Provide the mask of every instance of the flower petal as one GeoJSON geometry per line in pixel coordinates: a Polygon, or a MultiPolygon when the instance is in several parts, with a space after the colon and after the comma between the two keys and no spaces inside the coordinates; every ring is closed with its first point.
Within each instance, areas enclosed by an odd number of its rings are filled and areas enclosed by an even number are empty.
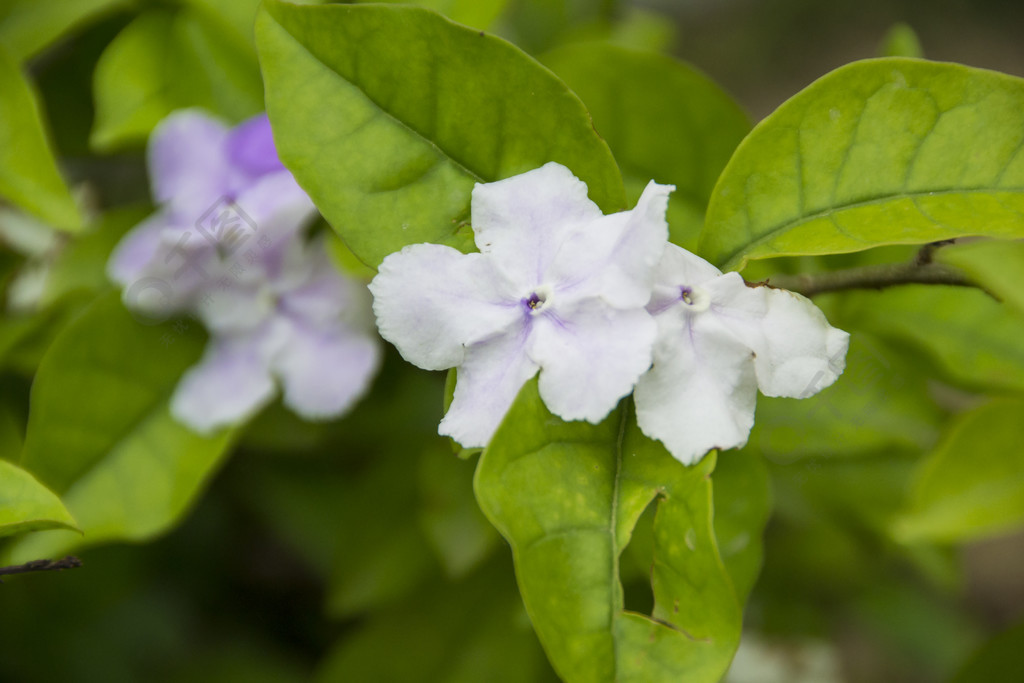
{"type": "MultiPolygon", "coordinates": [[[[235,200],[236,207],[241,209],[242,227],[275,240],[283,236],[290,236],[300,231],[316,214],[316,209],[310,198],[300,187],[289,171],[280,171],[263,176],[239,191],[235,200]]],[[[246,248],[252,248],[256,244],[249,244],[246,248]]]]}
{"type": "Polygon", "coordinates": [[[596,296],[619,308],[643,307],[648,303],[655,281],[655,273],[667,245],[668,227],[665,216],[669,194],[675,187],[650,182],[634,209],[603,217],[587,224],[573,226],[552,262],[544,278],[546,282],[556,283],[560,295],[570,295],[575,299],[596,296]]]}
{"type": "Polygon", "coordinates": [[[171,400],[171,414],[179,421],[201,434],[209,434],[222,427],[240,423],[253,415],[274,397],[275,391],[269,368],[269,356],[271,351],[273,331],[264,327],[260,332],[242,337],[215,338],[209,343],[202,359],[185,373],[176,388],[171,400]]]}
{"type": "Polygon", "coordinates": [[[657,333],[657,324],[643,308],[620,311],[592,298],[570,308],[541,313],[534,318],[528,349],[530,356],[541,368],[539,388],[542,399],[553,413],[567,420],[584,419],[593,423],[599,422],[611,412],[622,398],[631,392],[637,380],[651,365],[652,349],[657,333]]]}
{"type": "Polygon", "coordinates": [[[274,363],[275,371],[282,381],[284,392],[284,403],[300,416],[309,419],[323,419],[336,417],[346,412],[367,390],[380,364],[380,344],[371,336],[351,332],[339,326],[323,331],[297,323],[290,342],[280,353],[274,363]]]}
{"type": "Polygon", "coordinates": [[[453,438],[465,448],[486,447],[522,387],[537,372],[538,366],[526,354],[526,326],[521,323],[511,331],[473,345],[466,350],[465,361],[458,367],[457,382],[453,400],[439,427],[439,433],[453,438]]]}
{"type": "Polygon", "coordinates": [[[247,120],[232,130],[226,139],[226,152],[231,163],[251,176],[256,177],[284,169],[276,150],[267,114],[259,114],[247,120]]]}
{"type": "Polygon", "coordinates": [[[675,458],[688,465],[697,462],[711,449],[726,449],[744,445],[753,426],[757,384],[749,351],[712,316],[691,315],[678,308],[658,316],[659,338],[652,369],[639,379],[635,392],[638,425],[647,436],[661,441],[675,458]]]}
{"type": "Polygon", "coordinates": [[[749,288],[737,273],[729,273],[703,285],[711,293],[712,303],[709,313],[754,353],[754,365],[760,389],[765,395],[805,398],[832,384],[843,371],[849,337],[847,333],[830,326],[823,313],[808,299],[792,292],[762,286],[749,288]]]}
{"type": "Polygon", "coordinates": [[[601,217],[601,210],[587,197],[587,186],[562,165],[552,162],[537,169],[496,182],[475,185],[472,194],[472,222],[476,244],[482,253],[491,254],[517,288],[524,289],[544,284],[541,280],[560,245],[574,225],[588,223],[601,217]]]}
{"type": "Polygon", "coordinates": [[[109,278],[121,286],[130,286],[133,282],[146,275],[146,271],[153,261],[162,244],[162,236],[165,230],[175,230],[163,212],[157,212],[144,220],[123,236],[112,253],[107,265],[107,273],[109,278]]]}
{"type": "Polygon", "coordinates": [[[381,336],[395,345],[406,360],[424,369],[437,370],[459,365],[465,356],[465,347],[504,330],[524,315],[521,303],[509,284],[483,254],[463,254],[452,248],[433,244],[410,245],[385,258],[369,287],[375,298],[373,306],[381,336]]]}
{"type": "Polygon", "coordinates": [[[833,383],[844,370],[849,341],[849,334],[830,325],[822,312],[808,299],[791,291],[760,287],[755,291],[763,291],[767,306],[767,313],[761,322],[762,336],[752,348],[756,352],[755,365],[759,387],[765,395],[798,398],[807,398],[833,383]]]}
{"type": "Polygon", "coordinates": [[[224,151],[224,145],[229,133],[227,127],[219,120],[197,109],[190,109],[173,113],[163,120],[152,133],[148,150],[148,163],[154,199],[158,203],[168,203],[173,213],[179,216],[187,223],[194,222],[221,197],[230,191],[234,175],[224,151]]]}

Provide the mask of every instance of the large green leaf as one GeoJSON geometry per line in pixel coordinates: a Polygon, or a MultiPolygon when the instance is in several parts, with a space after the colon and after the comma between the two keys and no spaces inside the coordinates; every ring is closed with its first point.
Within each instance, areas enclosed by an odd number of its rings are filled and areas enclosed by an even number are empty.
{"type": "Polygon", "coordinates": [[[58,497],[38,481],[28,472],[0,458],[0,537],[31,531],[60,528],[67,529],[77,529],[75,521],[58,497]]]}
{"type": "MultiPolygon", "coordinates": [[[[453,21],[478,29],[488,29],[495,21],[508,3],[508,0],[415,0],[413,4],[433,10],[447,17],[453,21]]],[[[399,3],[405,0],[355,0],[360,3],[371,2],[399,3]]]]}
{"type": "Polygon", "coordinates": [[[119,540],[145,540],[167,529],[181,517],[227,452],[231,434],[228,430],[210,438],[201,437],[170,417],[168,401],[183,371],[197,360],[204,342],[194,323],[186,330],[167,325],[147,326],[135,321],[121,303],[118,295],[112,292],[99,298],[60,334],[46,354],[36,376],[31,395],[29,420],[21,464],[60,495],[85,533],[84,539],[59,532],[37,535],[20,543],[13,551],[17,558],[61,552],[69,546],[119,540]]]}
{"type": "Polygon", "coordinates": [[[715,461],[713,454],[689,469],[675,460],[660,445],[642,436],[627,408],[620,408],[599,425],[562,421],[549,413],[540,400],[536,380],[526,385],[479,461],[474,488],[482,510],[512,546],[521,594],[535,628],[556,671],[567,681],[717,681],[726,669],[740,637],[740,610],[732,584],[719,556],[712,521],[711,474],[715,461]],[[618,561],[642,512],[654,501],[657,507],[654,523],[654,561],[651,573],[655,603],[652,617],[624,610],[618,561]]]}
{"type": "Polygon", "coordinates": [[[0,46],[0,116],[0,195],[37,216],[55,228],[72,231],[80,230],[82,221],[77,208],[58,170],[51,147],[48,142],[38,99],[15,60],[0,46]]]}
{"type": "Polygon", "coordinates": [[[935,364],[946,379],[969,388],[992,388],[1024,392],[1024,320],[1010,309],[977,289],[916,285],[888,289],[881,292],[849,292],[844,297],[845,309],[836,323],[847,329],[859,329],[883,338],[909,345],[935,364]]]}
{"type": "Polygon", "coordinates": [[[965,235],[1024,236],[1024,80],[998,73],[956,65],[901,58],[884,58],[853,63],[828,74],[780,106],[745,139],[721,176],[711,200],[699,247],[703,256],[724,268],[741,269],[748,259],[788,255],[844,253],[881,245],[923,243],[965,235]]]}
{"type": "Polygon", "coordinates": [[[299,6],[268,0],[257,17],[256,34],[267,92],[267,107],[281,158],[355,254],[374,267],[388,254],[414,242],[438,242],[471,251],[470,194],[474,183],[495,181],[555,161],[564,164],[589,185],[590,195],[606,212],[626,208],[621,178],[607,145],[596,134],[583,104],[560,80],[517,48],[498,38],[459,26],[426,9],[389,5],[299,6]]]}
{"type": "Polygon", "coordinates": [[[5,0],[0,6],[0,42],[16,60],[23,61],[31,57],[63,35],[77,27],[105,13],[130,4],[131,0],[5,0]]]}
{"type": "Polygon", "coordinates": [[[669,220],[673,242],[694,250],[709,198],[715,183],[736,147],[751,128],[747,117],[735,102],[717,85],[693,67],[661,55],[624,48],[606,43],[572,43],[544,55],[541,59],[580,96],[593,117],[595,127],[608,143],[623,173],[631,202],[637,199],[649,180],[677,186],[670,199],[669,220]]]}
{"type": "Polygon", "coordinates": [[[262,110],[262,86],[250,37],[235,30],[231,23],[209,12],[189,7],[176,9],[156,9],[142,14],[120,32],[104,52],[97,65],[94,80],[96,117],[90,139],[91,146],[104,151],[144,141],[157,122],[176,109],[197,105],[235,122],[262,110]]]}
{"type": "Polygon", "coordinates": [[[1024,400],[1016,397],[995,400],[964,415],[953,424],[940,445],[920,466],[910,497],[909,509],[895,522],[894,533],[902,541],[964,541],[1003,532],[1024,525],[1024,451],[1020,448],[1024,439],[1024,400]]]}
{"type": "Polygon", "coordinates": [[[1024,250],[1024,242],[996,240],[986,240],[942,248],[935,253],[935,260],[957,267],[963,271],[972,279],[994,295],[1000,297],[1004,303],[1015,308],[1019,313],[1024,314],[1024,250]]]}

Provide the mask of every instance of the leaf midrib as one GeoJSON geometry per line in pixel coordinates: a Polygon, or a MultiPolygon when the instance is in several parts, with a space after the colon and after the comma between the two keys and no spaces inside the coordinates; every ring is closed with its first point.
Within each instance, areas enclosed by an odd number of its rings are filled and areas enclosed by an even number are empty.
{"type": "MultiPolygon", "coordinates": [[[[922,197],[957,195],[969,196],[979,194],[1007,193],[1012,194],[1024,194],[1024,188],[977,188],[965,190],[950,189],[946,190],[927,190],[886,195],[866,200],[837,205],[823,210],[801,216],[772,228],[761,236],[737,248],[730,252],[722,267],[726,271],[734,268],[737,264],[745,259],[744,254],[770,241],[779,235],[799,225],[862,207],[878,205],[902,199],[910,199],[915,200],[922,197]]],[[[926,217],[931,223],[935,220],[926,217]]]]}
{"type": "Polygon", "coordinates": [[[438,155],[449,161],[458,169],[477,182],[484,183],[490,182],[494,179],[488,179],[474,171],[443,148],[436,142],[406,122],[398,118],[368,94],[366,90],[358,83],[345,77],[328,64],[322,60],[283,25],[268,9],[263,9],[265,13],[300,49],[318,64],[334,76],[348,85],[357,89],[370,104],[382,115],[398,126],[404,129],[436,151],[438,155]]]}

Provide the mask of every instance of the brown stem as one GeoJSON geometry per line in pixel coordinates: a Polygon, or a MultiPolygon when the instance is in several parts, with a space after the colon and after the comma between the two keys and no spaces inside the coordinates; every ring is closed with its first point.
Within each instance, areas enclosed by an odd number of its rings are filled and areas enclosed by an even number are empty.
{"type": "Polygon", "coordinates": [[[879,290],[894,286],[910,284],[931,284],[983,288],[957,269],[934,261],[932,257],[936,249],[953,242],[953,240],[924,245],[913,260],[904,263],[867,266],[814,274],[774,275],[764,283],[771,286],[796,292],[808,297],[831,292],[855,289],[874,289],[879,290]]]}
{"type": "Polygon", "coordinates": [[[0,576],[20,574],[43,571],[56,571],[81,567],[82,563],[80,558],[69,556],[59,560],[47,560],[45,559],[32,561],[24,564],[5,567],[0,567],[0,576]]]}

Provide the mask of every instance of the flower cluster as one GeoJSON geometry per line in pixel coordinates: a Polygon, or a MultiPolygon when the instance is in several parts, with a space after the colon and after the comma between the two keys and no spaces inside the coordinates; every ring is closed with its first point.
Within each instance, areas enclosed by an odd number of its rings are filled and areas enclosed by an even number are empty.
{"type": "Polygon", "coordinates": [[[187,110],[170,115],[151,135],[147,162],[158,212],[128,233],[115,250],[108,265],[108,275],[124,287],[124,301],[132,309],[157,321],[173,314],[194,314],[212,334],[204,356],[181,380],[170,403],[173,416],[202,434],[245,420],[276,395],[275,380],[282,385],[285,405],[310,420],[341,415],[366,391],[379,363],[379,342],[373,333],[368,294],[363,286],[344,277],[330,263],[324,239],[307,240],[304,233],[317,213],[312,203],[278,159],[266,116],[258,116],[233,129],[197,110],[187,110]]]}
{"type": "Polygon", "coordinates": [[[552,164],[495,183],[475,185],[472,197],[472,221],[478,253],[464,254],[446,246],[418,243],[386,257],[371,285],[379,330],[409,362],[426,369],[457,368],[455,396],[439,430],[468,447],[485,447],[524,383],[539,372],[539,391],[547,407],[562,419],[600,422],[634,387],[638,424],[646,435],[661,440],[677,459],[692,464],[710,449],[743,446],[752,426],[757,388],[769,395],[803,397],[831,384],[842,372],[849,335],[829,326],[821,312],[802,296],[766,287],[749,287],[737,273],[723,274],[707,262],[667,241],[666,206],[672,187],[650,182],[633,210],[605,216],[587,196],[587,186],[562,165],[552,164]]]}

